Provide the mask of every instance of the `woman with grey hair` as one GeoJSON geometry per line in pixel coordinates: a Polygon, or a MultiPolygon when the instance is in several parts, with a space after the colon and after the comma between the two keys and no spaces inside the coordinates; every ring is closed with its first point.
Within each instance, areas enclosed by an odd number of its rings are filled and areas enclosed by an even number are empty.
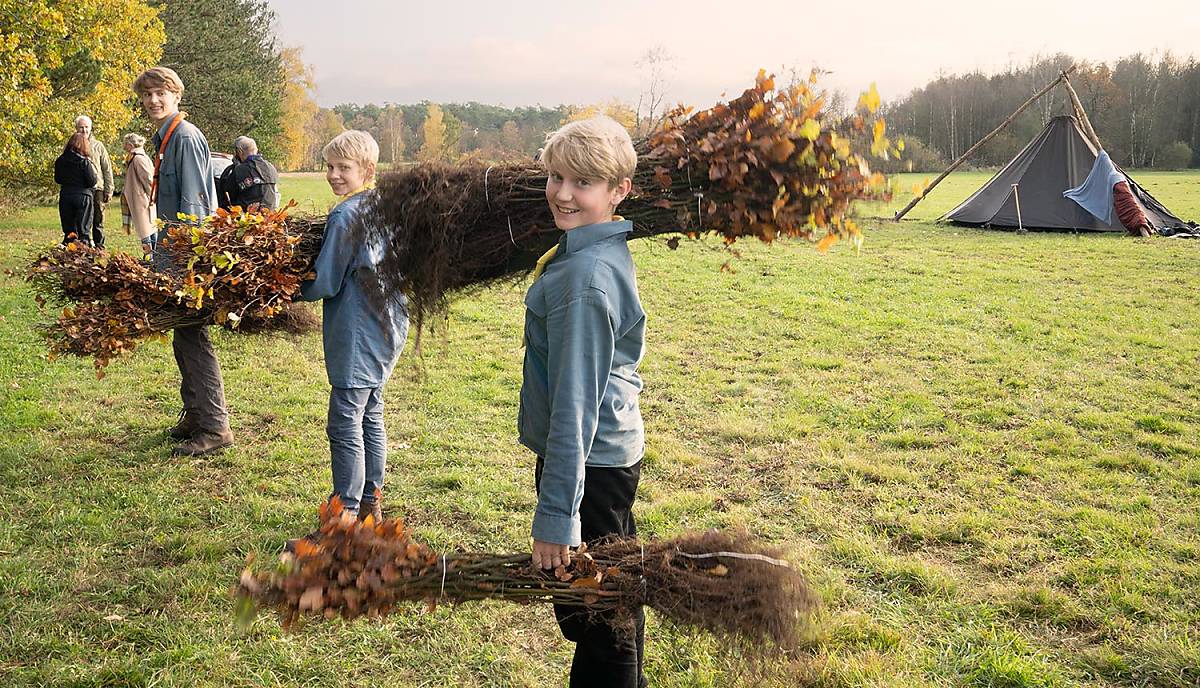
{"type": "Polygon", "coordinates": [[[121,196],[123,230],[128,234],[131,227],[141,241],[144,252],[149,253],[153,250],[156,233],[153,219],[157,215],[151,199],[151,187],[153,176],[153,165],[144,150],[145,138],[137,133],[128,133],[121,139],[126,153],[124,183],[121,196]]]}

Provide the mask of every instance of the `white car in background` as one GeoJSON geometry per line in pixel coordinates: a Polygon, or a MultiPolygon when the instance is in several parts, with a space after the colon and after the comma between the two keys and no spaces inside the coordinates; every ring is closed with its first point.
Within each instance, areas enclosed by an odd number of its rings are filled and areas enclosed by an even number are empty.
{"type": "Polygon", "coordinates": [[[213,168],[214,183],[219,179],[221,175],[229,166],[233,164],[233,159],[232,155],[213,151],[210,154],[211,163],[213,168]]]}

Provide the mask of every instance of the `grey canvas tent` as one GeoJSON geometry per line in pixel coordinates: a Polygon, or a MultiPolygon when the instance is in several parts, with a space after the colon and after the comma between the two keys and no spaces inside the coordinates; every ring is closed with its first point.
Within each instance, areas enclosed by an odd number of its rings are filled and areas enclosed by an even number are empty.
{"type": "MultiPolygon", "coordinates": [[[[1013,159],[976,192],[941,218],[959,224],[996,228],[1018,228],[1018,201],[1020,210],[1020,225],[1027,229],[1126,232],[1114,213],[1111,223],[1106,224],[1063,195],[1064,191],[1080,185],[1087,177],[1097,157],[1097,151],[1073,116],[1057,116],[1013,159]]],[[[1188,230],[1189,225],[1173,214],[1121,170],[1133,194],[1155,231],[1188,230]]]]}

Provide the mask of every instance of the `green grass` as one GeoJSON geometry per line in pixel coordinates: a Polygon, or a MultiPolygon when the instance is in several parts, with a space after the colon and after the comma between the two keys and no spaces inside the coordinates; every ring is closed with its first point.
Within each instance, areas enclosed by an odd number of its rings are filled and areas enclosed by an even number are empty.
{"type": "MultiPolygon", "coordinates": [[[[825,602],[800,658],[774,666],[774,679],[749,679],[707,638],[686,638],[650,618],[647,667],[653,686],[802,685],[820,686],[1181,687],[1200,684],[1200,327],[1200,245],[1182,240],[989,232],[929,223],[986,179],[986,174],[953,175],[902,224],[869,222],[862,254],[836,249],[825,257],[800,244],[742,245],[732,273],[719,270],[729,256],[710,245],[685,242],[677,252],[649,240],[633,245],[649,324],[643,401],[649,441],[636,515],[648,538],[708,527],[744,527],[789,549],[825,602]]],[[[34,325],[42,320],[27,288],[14,275],[0,278],[0,682],[7,686],[293,685],[562,686],[571,648],[557,635],[549,610],[488,602],[425,614],[414,608],[382,622],[317,624],[287,636],[266,616],[245,633],[235,629],[229,591],[248,553],[273,556],[285,538],[307,531],[329,483],[324,421],[327,394],[319,337],[216,335],[238,447],[222,456],[174,460],[162,433],[178,409],[177,374],[168,346],[150,344],[96,379],[86,360],[47,361],[34,325]]],[[[425,337],[420,361],[407,356],[388,387],[389,500],[435,547],[496,550],[525,548],[532,505],[532,457],[515,442],[522,288],[497,288],[455,305],[445,334],[425,337]]],[[[0,267],[18,270],[31,249],[59,237],[54,209],[38,208],[0,219],[0,267]]],[[[1138,173],[1137,178],[1177,214],[1200,218],[1200,173],[1138,173]]],[[[284,178],[282,193],[321,211],[333,199],[320,177],[284,178]]]]}

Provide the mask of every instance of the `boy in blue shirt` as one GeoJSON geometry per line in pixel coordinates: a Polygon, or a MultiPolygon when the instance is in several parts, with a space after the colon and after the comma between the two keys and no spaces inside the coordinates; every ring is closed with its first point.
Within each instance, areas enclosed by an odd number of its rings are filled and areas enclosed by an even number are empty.
{"type": "MultiPolygon", "coordinates": [[[[157,155],[150,193],[150,207],[156,207],[157,218],[165,222],[178,222],[180,213],[202,219],[216,211],[216,199],[209,145],[203,133],[186,119],[186,114],[179,109],[185,88],[178,74],[170,68],[159,66],[143,72],[132,84],[145,113],[157,130],[152,140],[157,155]]],[[[206,324],[174,328],[172,346],[181,378],[180,392],[183,408],[177,424],[168,430],[168,435],[181,442],[172,451],[178,456],[204,456],[231,446],[234,440],[229,423],[221,369],[206,324]]],[[[156,270],[175,270],[164,251],[154,251],[156,270]]],[[[158,240],[163,239],[168,231],[166,226],[159,231],[158,240]]],[[[150,247],[154,247],[157,241],[151,238],[150,247]]]]}
{"type": "MultiPolygon", "coordinates": [[[[617,206],[630,191],[637,157],[627,131],[607,116],[570,123],[548,137],[541,159],[548,174],[546,197],[558,228],[565,231],[558,244],[540,259],[525,301],[525,353],[518,425],[520,442],[537,454],[535,481],[538,497],[532,523],[532,563],[546,570],[570,563],[570,547],[611,536],[631,537],[636,534],[632,511],[644,449],[644,428],[637,399],[643,386],[637,370],[644,353],[645,315],[638,295],[634,265],[626,241],[633,224],[613,215],[617,206]]],[[[555,614],[564,637],[576,643],[570,676],[570,686],[616,686],[632,688],[646,684],[642,671],[644,619],[639,609],[631,627],[621,628],[611,615],[594,615],[577,607],[555,606],[555,614]]]]}
{"type": "Polygon", "coordinates": [[[338,135],[323,148],[329,185],[341,199],[328,215],[322,246],[314,266],[315,277],[302,285],[301,300],[323,300],[323,346],[327,373],[331,388],[326,431],[330,442],[333,495],[338,495],[347,510],[359,514],[360,519],[372,514],[377,522],[382,518],[381,492],[386,464],[387,441],[383,417],[383,387],[393,370],[406,339],[408,319],[404,303],[392,304],[382,311],[369,302],[360,280],[368,278],[384,254],[382,246],[361,243],[353,230],[361,205],[373,184],[379,149],[375,140],[365,131],[349,130],[338,135]]]}

